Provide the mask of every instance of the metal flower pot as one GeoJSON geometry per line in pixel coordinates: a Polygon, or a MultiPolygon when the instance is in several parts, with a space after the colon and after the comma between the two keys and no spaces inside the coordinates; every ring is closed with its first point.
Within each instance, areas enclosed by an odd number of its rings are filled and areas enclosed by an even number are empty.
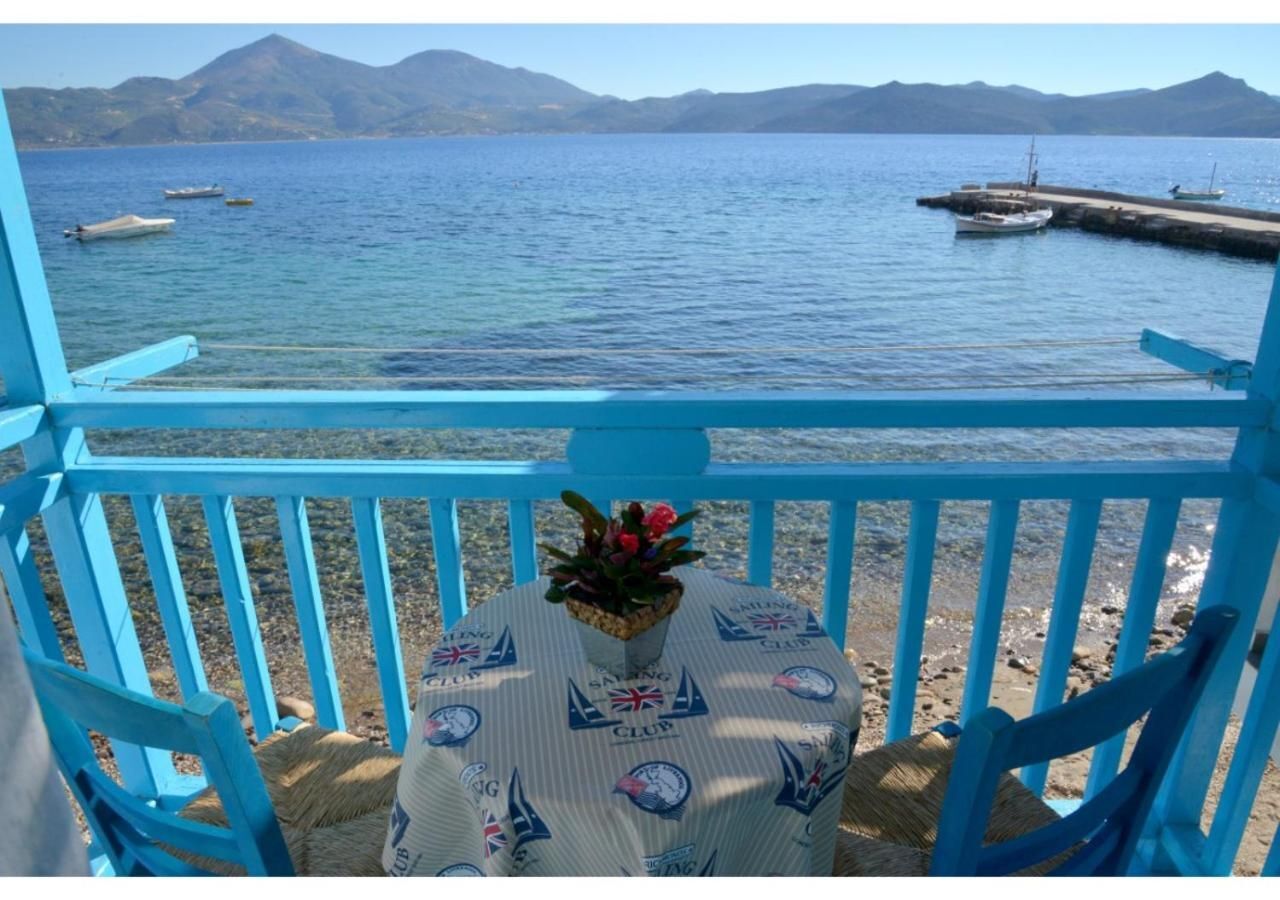
{"type": "Polygon", "coordinates": [[[581,645],[588,662],[623,680],[632,679],[659,661],[662,655],[672,615],[678,607],[683,587],[677,587],[655,605],[625,618],[617,616],[571,598],[566,601],[566,609],[576,625],[581,645]]]}

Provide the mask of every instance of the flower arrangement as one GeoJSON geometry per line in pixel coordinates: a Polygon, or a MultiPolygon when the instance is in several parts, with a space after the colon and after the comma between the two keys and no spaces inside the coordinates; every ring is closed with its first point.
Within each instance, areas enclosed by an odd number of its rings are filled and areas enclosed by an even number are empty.
{"type": "Polygon", "coordinates": [[[545,595],[547,600],[557,603],[572,600],[622,618],[654,606],[681,589],[680,582],[668,573],[674,567],[692,562],[705,556],[703,552],[684,549],[689,542],[688,536],[671,537],[670,533],[699,514],[696,509],[679,516],[669,504],[654,504],[647,512],[639,502],[627,503],[618,518],[609,519],[584,497],[570,490],[561,493],[562,502],[581,516],[582,540],[573,555],[546,544],[539,545],[557,562],[546,571],[552,582],[545,595]]]}

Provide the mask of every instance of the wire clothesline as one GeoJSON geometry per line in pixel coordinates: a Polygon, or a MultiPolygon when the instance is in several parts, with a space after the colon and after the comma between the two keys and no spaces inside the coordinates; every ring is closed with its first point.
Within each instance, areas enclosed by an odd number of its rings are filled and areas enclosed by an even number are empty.
{"type": "Polygon", "coordinates": [[[1138,338],[1106,338],[1066,340],[1040,340],[945,344],[860,345],[823,347],[807,346],[747,347],[588,347],[554,348],[433,347],[399,348],[356,346],[325,346],[252,344],[213,342],[199,342],[200,350],[325,353],[373,353],[391,355],[440,355],[573,357],[615,355],[637,356],[718,355],[754,354],[763,355],[811,355],[891,352],[962,351],[1006,349],[1035,349],[1138,344],[1138,338]]]}
{"type": "MultiPolygon", "coordinates": [[[[611,379],[606,376],[517,376],[487,375],[483,376],[296,376],[245,376],[232,379],[238,381],[272,382],[282,380],[312,382],[326,381],[334,383],[357,381],[368,381],[388,383],[567,383],[580,386],[609,384],[622,385],[644,379],[611,379]]],[[[1068,377],[1051,380],[1017,382],[1008,380],[1016,376],[988,375],[1004,381],[944,385],[930,384],[927,391],[943,391],[1112,386],[1128,384],[1208,381],[1211,377],[1211,372],[1154,375],[1076,378],[1068,377]]],[[[221,391],[259,391],[264,388],[230,385],[210,379],[160,381],[156,383],[144,382],[122,383],[76,381],[80,386],[101,387],[128,390],[155,390],[186,391],[206,389],[212,381],[221,391]]],[[[837,382],[857,380],[857,376],[727,376],[702,376],[703,381],[730,380],[737,382],[748,380],[767,382],[816,382],[828,387],[837,382]]],[[[920,385],[884,385],[872,378],[878,391],[920,391],[920,385]]]]}
{"type": "MultiPolygon", "coordinates": [[[[877,381],[981,381],[994,379],[1015,380],[1027,377],[1027,373],[976,372],[972,373],[925,372],[868,372],[864,373],[771,374],[767,373],[700,373],[695,376],[667,375],[608,375],[569,373],[551,373],[532,375],[488,374],[354,375],[312,374],[307,375],[245,374],[241,375],[147,376],[146,383],[211,383],[253,381],[288,382],[454,382],[527,381],[532,382],[569,381],[573,382],[602,381],[663,383],[686,380],[759,380],[800,382],[842,380],[877,381]]],[[[1174,373],[1164,371],[1110,372],[1069,372],[1057,377],[1077,379],[1094,379],[1110,381],[1181,380],[1202,380],[1211,377],[1212,372],[1174,373]]],[[[104,376],[96,379],[72,378],[75,384],[83,386],[124,386],[137,381],[129,376],[104,376]]],[[[1040,373],[1045,377],[1054,377],[1047,373],[1040,373]]]]}

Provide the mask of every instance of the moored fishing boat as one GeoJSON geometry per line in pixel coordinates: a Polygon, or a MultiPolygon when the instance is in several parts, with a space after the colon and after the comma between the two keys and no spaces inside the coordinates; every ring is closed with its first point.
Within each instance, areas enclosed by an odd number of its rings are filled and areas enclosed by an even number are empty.
{"type": "Polygon", "coordinates": [[[1052,217],[1052,210],[1044,209],[1030,212],[1004,215],[986,212],[980,212],[968,217],[956,216],[956,230],[957,234],[974,233],[1012,233],[1036,231],[1045,227],[1052,217]]]}
{"type": "Polygon", "coordinates": [[[1219,200],[1226,194],[1226,189],[1215,189],[1213,185],[1216,177],[1216,161],[1211,174],[1209,188],[1200,191],[1190,190],[1182,190],[1180,185],[1176,185],[1168,191],[1174,199],[1187,200],[1219,200]]]}
{"type": "Polygon", "coordinates": [[[255,203],[252,198],[228,198],[224,201],[227,206],[251,206],[255,203]]]}
{"type": "Polygon", "coordinates": [[[165,189],[163,192],[166,199],[190,199],[222,196],[225,190],[217,184],[204,187],[190,187],[175,189],[165,189]]]}
{"type": "MultiPolygon", "coordinates": [[[[971,216],[957,216],[955,222],[957,234],[988,234],[1032,232],[1044,228],[1053,216],[1052,209],[1033,209],[1022,213],[1002,214],[980,211],[971,216]]],[[[1034,169],[1038,156],[1035,150],[1034,134],[1027,154],[1028,162],[1026,180],[1023,195],[1024,203],[1031,205],[1031,189],[1038,180],[1038,169],[1034,169]]]]}
{"type": "Polygon", "coordinates": [[[90,225],[78,225],[73,229],[64,229],[64,236],[76,238],[81,241],[109,238],[126,238],[169,230],[175,220],[171,218],[148,219],[133,215],[126,215],[114,219],[90,225]]]}

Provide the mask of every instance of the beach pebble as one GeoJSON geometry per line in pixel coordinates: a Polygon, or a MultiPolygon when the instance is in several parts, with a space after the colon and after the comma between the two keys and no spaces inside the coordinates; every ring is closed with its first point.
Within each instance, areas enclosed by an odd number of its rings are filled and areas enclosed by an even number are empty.
{"type": "Polygon", "coordinates": [[[891,687],[885,686],[880,689],[879,693],[880,697],[886,700],[890,699],[891,695],[891,687]]]}
{"type": "Polygon", "coordinates": [[[1078,663],[1092,656],[1092,651],[1090,648],[1083,646],[1075,646],[1072,651],[1072,663],[1078,663]]]}
{"type": "Polygon", "coordinates": [[[883,675],[876,678],[876,683],[880,685],[891,684],[893,680],[892,676],[887,675],[883,675]]]}
{"type": "Polygon", "coordinates": [[[1178,608],[1174,613],[1171,620],[1173,625],[1181,627],[1189,627],[1195,616],[1194,608],[1185,606],[1178,608]]]}
{"type": "Polygon", "coordinates": [[[878,676],[882,676],[890,674],[890,671],[886,668],[882,666],[878,666],[873,669],[873,673],[878,676]]]}
{"type": "Polygon", "coordinates": [[[851,648],[844,650],[844,654],[847,660],[852,664],[856,664],[858,657],[857,653],[854,649],[851,648]]]}
{"type": "Polygon", "coordinates": [[[311,703],[299,698],[288,696],[281,696],[276,699],[277,714],[281,717],[293,716],[303,720],[308,720],[313,718],[315,714],[315,708],[311,703]]]}
{"type": "Polygon", "coordinates": [[[1107,605],[1101,607],[1101,611],[1103,614],[1110,615],[1120,612],[1117,606],[1107,605]]]}
{"type": "Polygon", "coordinates": [[[867,677],[863,676],[859,681],[861,687],[869,690],[877,687],[878,683],[876,679],[871,677],[867,677]]]}
{"type": "Polygon", "coordinates": [[[934,675],[934,680],[946,680],[950,677],[945,669],[934,675]]]}

